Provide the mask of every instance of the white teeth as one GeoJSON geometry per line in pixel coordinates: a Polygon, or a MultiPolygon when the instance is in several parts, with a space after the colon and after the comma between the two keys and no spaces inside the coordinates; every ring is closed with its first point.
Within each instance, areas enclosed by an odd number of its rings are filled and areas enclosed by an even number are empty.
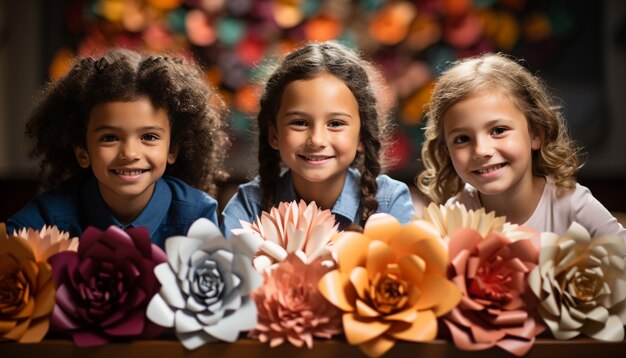
{"type": "Polygon", "coordinates": [[[502,164],[498,164],[487,168],[476,170],[479,174],[486,174],[495,171],[499,169],[503,166],[502,164]]]}
{"type": "Polygon", "coordinates": [[[114,172],[119,175],[132,176],[134,176],[142,174],[145,171],[143,170],[115,170],[114,172]]]}
{"type": "Polygon", "coordinates": [[[327,159],[327,157],[318,157],[304,156],[305,159],[311,161],[319,161],[327,159]]]}

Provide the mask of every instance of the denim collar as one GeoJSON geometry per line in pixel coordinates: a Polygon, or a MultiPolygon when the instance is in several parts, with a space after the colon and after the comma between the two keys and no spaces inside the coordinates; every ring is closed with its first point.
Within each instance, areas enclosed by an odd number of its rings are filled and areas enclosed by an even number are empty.
{"type": "Polygon", "coordinates": [[[142,226],[147,228],[151,237],[154,237],[161,223],[167,214],[172,198],[172,192],[162,178],[156,182],[153,194],[147,205],[136,219],[127,225],[122,225],[119,221],[111,212],[101,196],[99,191],[97,179],[91,174],[82,186],[81,191],[82,205],[85,211],[88,224],[105,231],[109,226],[114,225],[123,229],[142,226]]]}
{"type": "MultiPolygon", "coordinates": [[[[355,223],[360,224],[359,216],[360,198],[360,193],[358,190],[359,186],[360,174],[356,168],[349,168],[346,176],[342,190],[331,211],[336,217],[337,221],[355,223]]],[[[285,189],[279,191],[277,197],[276,204],[284,201],[289,202],[299,199],[292,182],[291,178],[291,174],[288,169],[283,175],[280,187],[285,189]]]]}

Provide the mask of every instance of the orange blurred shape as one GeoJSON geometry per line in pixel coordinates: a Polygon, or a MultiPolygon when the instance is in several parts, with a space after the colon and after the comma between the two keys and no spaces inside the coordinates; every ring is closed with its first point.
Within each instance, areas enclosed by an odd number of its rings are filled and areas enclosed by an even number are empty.
{"type": "Polygon", "coordinates": [[[124,0],[102,0],[98,2],[97,9],[98,13],[107,20],[111,22],[120,22],[123,16],[124,10],[125,12],[126,5],[124,0]]]}
{"type": "Polygon", "coordinates": [[[509,12],[500,12],[497,19],[497,29],[494,34],[494,41],[497,47],[502,50],[507,51],[512,50],[515,45],[518,41],[520,36],[520,26],[517,19],[509,12]]]}
{"type": "Polygon", "coordinates": [[[408,125],[416,125],[420,123],[425,113],[426,105],[430,102],[434,86],[434,81],[430,81],[408,98],[402,107],[401,114],[401,118],[402,122],[408,125]]]}
{"type": "Polygon", "coordinates": [[[205,77],[208,83],[209,83],[214,87],[219,87],[219,85],[222,79],[222,76],[220,71],[218,67],[209,67],[205,72],[205,77]]]}
{"type": "Polygon", "coordinates": [[[499,22],[499,18],[497,13],[491,9],[487,8],[478,11],[477,15],[482,25],[482,31],[484,35],[492,39],[496,34],[498,30],[499,22]]]}
{"type": "Polygon", "coordinates": [[[123,27],[127,30],[133,32],[138,32],[142,30],[146,25],[146,17],[138,3],[133,2],[129,2],[122,16],[121,22],[123,27]]]}
{"type": "Polygon", "coordinates": [[[193,44],[199,46],[207,46],[216,41],[216,33],[213,27],[213,21],[207,14],[200,10],[196,9],[188,12],[185,17],[185,27],[189,41],[193,44]]]}
{"type": "Polygon", "coordinates": [[[543,13],[533,13],[524,19],[524,34],[526,39],[531,42],[537,42],[545,39],[551,36],[551,26],[549,18],[543,13]]]}
{"type": "Polygon", "coordinates": [[[442,34],[441,25],[435,18],[428,14],[418,14],[411,26],[409,34],[406,41],[406,44],[416,51],[420,51],[437,42],[441,39],[442,34]]]}
{"type": "Polygon", "coordinates": [[[283,57],[297,49],[300,46],[297,42],[290,39],[284,39],[279,42],[277,50],[278,56],[282,58],[283,57]]]}
{"type": "Polygon", "coordinates": [[[72,51],[68,48],[65,47],[58,50],[54,56],[49,66],[49,75],[52,80],[56,80],[68,73],[72,65],[73,55],[72,51]]]}
{"type": "Polygon", "coordinates": [[[417,11],[414,5],[404,1],[390,4],[377,13],[370,22],[369,27],[370,35],[377,41],[382,44],[389,45],[393,45],[398,43],[404,39],[408,34],[410,25],[416,15],[417,11]]]}
{"type": "Polygon", "coordinates": [[[457,48],[465,48],[470,46],[478,41],[482,33],[482,24],[478,17],[475,13],[469,13],[464,16],[447,23],[444,28],[444,37],[446,42],[457,48]]]}
{"type": "Polygon", "coordinates": [[[342,25],[340,21],[329,15],[322,14],[309,20],[305,25],[305,30],[306,38],[312,41],[328,41],[336,38],[342,33],[342,25]]]}
{"type": "Polygon", "coordinates": [[[234,101],[234,106],[242,112],[246,114],[253,115],[258,111],[259,97],[259,93],[260,89],[258,85],[250,84],[246,84],[235,92],[234,101]]]}
{"type": "Polygon", "coordinates": [[[294,0],[273,0],[273,13],[274,19],[278,26],[282,28],[289,28],[293,27],[297,25],[303,20],[304,14],[300,7],[300,1],[294,0]]]}
{"type": "Polygon", "coordinates": [[[180,6],[182,2],[181,0],[148,0],[148,4],[158,9],[165,10],[171,10],[176,8],[180,6]]]}
{"type": "Polygon", "coordinates": [[[462,16],[468,13],[472,4],[472,0],[444,0],[442,6],[443,4],[443,10],[446,17],[455,17],[462,16]]]}

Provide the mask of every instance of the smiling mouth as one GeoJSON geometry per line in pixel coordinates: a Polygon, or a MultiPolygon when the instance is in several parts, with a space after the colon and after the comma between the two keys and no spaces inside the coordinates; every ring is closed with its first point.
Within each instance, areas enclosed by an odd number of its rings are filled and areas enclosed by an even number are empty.
{"type": "Polygon", "coordinates": [[[473,172],[483,175],[495,172],[504,167],[507,164],[502,163],[500,164],[498,164],[483,168],[476,170],[473,171],[473,172]]]}
{"type": "Polygon", "coordinates": [[[147,169],[113,169],[112,172],[118,175],[127,176],[135,176],[140,175],[148,171],[147,169]]]}
{"type": "Polygon", "coordinates": [[[327,160],[334,157],[330,156],[315,156],[299,155],[299,157],[300,157],[307,161],[314,162],[319,162],[327,160]]]}

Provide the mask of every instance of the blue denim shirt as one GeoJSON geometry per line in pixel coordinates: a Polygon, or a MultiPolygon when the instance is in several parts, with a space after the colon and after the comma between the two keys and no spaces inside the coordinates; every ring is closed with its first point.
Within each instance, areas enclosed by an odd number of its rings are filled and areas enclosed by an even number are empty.
{"type": "Polygon", "coordinates": [[[122,225],[111,212],[102,198],[99,191],[96,178],[92,175],[86,175],[68,180],[53,190],[42,194],[31,201],[7,221],[7,232],[11,234],[17,229],[29,227],[38,230],[45,225],[56,225],[60,230],[68,232],[71,237],[79,237],[89,225],[105,231],[111,224],[124,229],[131,227],[147,227],[153,243],[164,248],[164,240],[173,235],[185,235],[190,225],[198,218],[205,217],[217,224],[217,201],[205,193],[192,187],[177,178],[163,177],[157,181],[153,194],[147,205],[135,220],[127,225],[122,225]]]}
{"type": "MultiPolygon", "coordinates": [[[[222,212],[223,218],[220,228],[226,237],[232,236],[231,229],[241,228],[240,221],[253,222],[261,213],[261,197],[260,178],[258,177],[253,180],[239,186],[238,190],[228,203],[222,212]]],[[[413,220],[414,208],[407,185],[386,175],[379,175],[377,179],[378,189],[376,196],[378,204],[377,213],[388,213],[394,216],[403,224],[413,220]]],[[[355,168],[350,168],[341,192],[331,211],[339,225],[340,230],[350,224],[355,223],[362,225],[359,209],[360,203],[360,173],[355,168]]],[[[282,202],[288,202],[299,200],[292,183],[290,172],[286,171],[280,178],[275,206],[282,202]]]]}

